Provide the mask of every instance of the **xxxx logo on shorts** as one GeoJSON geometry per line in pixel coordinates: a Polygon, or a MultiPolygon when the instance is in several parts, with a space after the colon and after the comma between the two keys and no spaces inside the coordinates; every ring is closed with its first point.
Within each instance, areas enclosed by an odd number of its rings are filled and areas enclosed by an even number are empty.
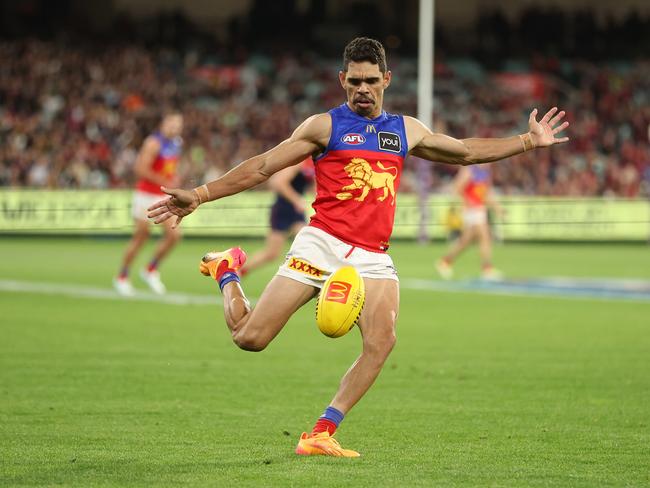
{"type": "Polygon", "coordinates": [[[299,271],[308,275],[320,278],[322,277],[324,272],[320,269],[301,259],[291,257],[287,267],[299,271]]]}
{"type": "Polygon", "coordinates": [[[341,281],[332,281],[327,291],[327,296],[326,294],[325,300],[330,301],[337,302],[345,304],[347,302],[348,298],[352,285],[349,283],[341,281]]]}

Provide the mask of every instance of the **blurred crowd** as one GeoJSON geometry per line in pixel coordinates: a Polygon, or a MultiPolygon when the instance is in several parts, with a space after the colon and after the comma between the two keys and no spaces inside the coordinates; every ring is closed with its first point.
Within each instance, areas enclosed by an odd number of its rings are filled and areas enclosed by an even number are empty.
{"type": "Polygon", "coordinates": [[[580,61],[566,62],[554,59],[538,59],[532,68],[513,65],[508,72],[485,73],[475,61],[449,62],[439,68],[436,89],[436,130],[458,137],[497,137],[526,131],[529,112],[534,108],[539,108],[538,120],[553,105],[565,110],[571,125],[566,132],[570,142],[546,151],[532,151],[492,166],[495,186],[503,194],[636,197],[650,195],[650,61],[611,66],[580,61]]]}
{"type": "MultiPolygon", "coordinates": [[[[313,55],[248,55],[241,63],[225,64],[188,50],[182,52],[167,48],[148,49],[134,45],[72,46],[59,42],[20,40],[0,42],[0,186],[55,188],[121,188],[133,185],[133,167],[142,138],[156,129],[162,109],[179,109],[185,116],[183,174],[186,185],[199,184],[223,174],[230,167],[280,142],[308,115],[328,109],[345,101],[336,76],[340,59],[323,60],[313,55]]],[[[557,104],[569,112],[571,142],[550,151],[534,151],[494,166],[495,185],[504,194],[647,196],[650,173],[650,62],[630,61],[613,64],[535,57],[524,64],[513,61],[497,72],[472,59],[437,57],[433,129],[461,138],[504,136],[526,131],[529,110],[537,106],[541,112],[557,104]]],[[[395,79],[386,97],[386,110],[416,115],[416,64],[413,59],[390,55],[389,62],[395,79]]],[[[412,178],[412,181],[428,181],[433,192],[443,189],[456,169],[446,165],[433,165],[427,178],[412,178]]]]}

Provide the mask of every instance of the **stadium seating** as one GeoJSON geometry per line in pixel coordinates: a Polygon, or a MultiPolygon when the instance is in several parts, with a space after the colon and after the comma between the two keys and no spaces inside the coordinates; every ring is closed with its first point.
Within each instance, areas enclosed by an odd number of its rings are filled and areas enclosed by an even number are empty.
{"type": "MultiPolygon", "coordinates": [[[[278,143],[308,114],[325,110],[343,101],[334,75],[339,66],[336,59],[318,63],[293,58],[251,55],[241,64],[213,64],[181,51],[118,45],[100,50],[55,42],[19,40],[0,43],[0,56],[4,69],[0,71],[0,186],[19,186],[65,188],[126,188],[132,183],[132,168],[142,137],[155,128],[161,106],[180,107],[186,118],[186,157],[189,162],[187,183],[196,184],[219,176],[231,166],[278,143]]],[[[474,60],[441,57],[436,68],[435,129],[457,137],[507,135],[523,131],[532,102],[543,109],[559,103],[569,111],[572,143],[549,152],[527,154],[495,167],[495,185],[503,194],[641,196],[650,194],[650,150],[647,142],[650,117],[646,80],[650,78],[650,66],[644,62],[596,64],[584,60],[570,62],[549,58],[524,64],[509,60],[496,72],[474,60]]],[[[415,115],[415,60],[395,55],[390,62],[395,75],[388,109],[415,115]]],[[[431,190],[437,191],[448,181],[456,169],[437,164],[432,170],[431,190]]]]}

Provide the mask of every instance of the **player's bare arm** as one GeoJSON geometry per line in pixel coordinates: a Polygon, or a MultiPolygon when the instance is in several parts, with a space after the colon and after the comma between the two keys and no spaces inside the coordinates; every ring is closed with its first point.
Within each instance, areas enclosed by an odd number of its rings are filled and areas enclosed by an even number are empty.
{"type": "Polygon", "coordinates": [[[532,110],[529,119],[529,131],[524,134],[503,138],[471,138],[459,140],[442,134],[434,133],[418,120],[411,117],[404,117],[410,151],[413,155],[432,161],[466,165],[493,162],[537,148],[545,147],[569,141],[569,137],[555,137],[570,125],[567,121],[561,122],[566,113],[554,107],[545,114],[540,121],[536,121],[537,109],[532,110]]]}
{"type": "Polygon", "coordinates": [[[145,140],[136,160],[134,171],[137,177],[141,179],[145,179],[161,186],[166,184],[167,182],[160,174],[153,171],[152,166],[161,148],[160,142],[154,137],[149,136],[145,140]]]}
{"type": "Polygon", "coordinates": [[[274,174],[283,169],[302,162],[308,156],[317,154],[323,151],[329,140],[331,129],[331,119],[329,114],[318,114],[307,119],[297,128],[290,137],[265,153],[253,157],[243,162],[219,178],[192,190],[162,188],[170,197],[155,204],[149,208],[149,218],[153,218],[156,225],[172,217],[177,216],[176,225],[180,223],[181,219],[192,212],[201,204],[241,192],[265,182],[274,174]]]}

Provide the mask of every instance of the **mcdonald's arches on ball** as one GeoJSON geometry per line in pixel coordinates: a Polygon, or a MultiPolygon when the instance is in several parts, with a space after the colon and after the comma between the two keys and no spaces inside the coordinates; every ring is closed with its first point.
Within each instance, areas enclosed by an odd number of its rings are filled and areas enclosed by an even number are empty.
{"type": "Polygon", "coordinates": [[[365,289],[364,282],[356,269],[350,265],[338,269],[327,279],[318,296],[316,308],[316,322],[321,332],[327,336],[334,338],[344,336],[357,323],[362,311],[365,300],[365,289]]]}

